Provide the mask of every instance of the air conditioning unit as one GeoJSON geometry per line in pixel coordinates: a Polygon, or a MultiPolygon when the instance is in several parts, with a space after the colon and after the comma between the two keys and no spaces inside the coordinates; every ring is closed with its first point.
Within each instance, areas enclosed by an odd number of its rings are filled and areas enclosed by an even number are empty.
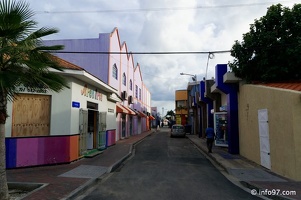
{"type": "Polygon", "coordinates": [[[133,98],[134,97],[130,96],[128,98],[128,104],[133,104],[133,98]]]}
{"type": "Polygon", "coordinates": [[[124,90],[121,94],[121,98],[124,100],[128,99],[127,98],[127,92],[125,91],[124,90]]]}

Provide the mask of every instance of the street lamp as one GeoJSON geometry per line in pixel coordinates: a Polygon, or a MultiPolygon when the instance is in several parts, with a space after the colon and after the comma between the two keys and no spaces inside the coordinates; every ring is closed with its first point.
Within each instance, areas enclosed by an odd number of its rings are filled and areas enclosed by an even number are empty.
{"type": "Polygon", "coordinates": [[[192,80],[195,81],[197,81],[197,76],[192,74],[185,73],[181,72],[183,73],[180,73],[180,75],[185,75],[192,76],[192,80]]]}

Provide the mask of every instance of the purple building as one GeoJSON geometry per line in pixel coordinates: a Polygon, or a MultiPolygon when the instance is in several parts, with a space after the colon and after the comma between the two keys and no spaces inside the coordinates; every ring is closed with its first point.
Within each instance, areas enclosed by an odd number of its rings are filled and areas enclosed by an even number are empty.
{"type": "Polygon", "coordinates": [[[98,38],[78,39],[52,40],[44,41],[44,45],[64,45],[65,49],[61,52],[54,54],[57,56],[72,63],[81,67],[102,81],[118,91],[117,94],[119,100],[116,104],[116,112],[118,113],[116,117],[116,140],[128,137],[150,129],[149,120],[154,118],[151,115],[151,108],[150,104],[151,100],[151,94],[145,85],[144,85],[139,64],[135,65],[133,55],[128,50],[126,42],[120,43],[119,30],[115,27],[111,33],[100,33],[98,38]]]}

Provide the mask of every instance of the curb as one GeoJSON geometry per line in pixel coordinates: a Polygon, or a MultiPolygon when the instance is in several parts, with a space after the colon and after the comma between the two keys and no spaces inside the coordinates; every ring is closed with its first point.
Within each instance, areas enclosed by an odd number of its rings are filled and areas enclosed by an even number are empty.
{"type": "Polygon", "coordinates": [[[106,172],[99,177],[94,178],[89,180],[85,183],[77,188],[73,191],[66,197],[61,199],[62,200],[71,200],[76,198],[83,194],[91,188],[98,184],[103,178],[103,177],[119,168],[125,160],[129,158],[133,153],[134,147],[141,142],[147,137],[154,133],[156,131],[152,131],[148,134],[147,134],[143,137],[132,144],[130,145],[130,149],[127,155],[126,155],[116,162],[111,166],[108,168],[107,172],[106,172]]]}
{"type": "MultiPolygon", "coordinates": [[[[94,178],[87,181],[87,182],[80,186],[69,194],[67,197],[60,199],[63,200],[68,200],[75,199],[75,198],[80,196],[82,194],[88,190],[88,188],[95,186],[101,179],[99,178],[94,178]]],[[[103,173],[102,177],[104,175],[103,173]]]]}
{"type": "Polygon", "coordinates": [[[131,143],[129,153],[122,158],[111,166],[108,170],[107,173],[109,173],[113,172],[121,166],[123,162],[127,160],[130,156],[132,156],[133,153],[135,149],[135,145],[137,145],[141,142],[147,137],[154,133],[154,131],[152,131],[148,134],[147,134],[143,137],[132,144],[131,143]]]}
{"type": "MultiPolygon", "coordinates": [[[[193,140],[188,137],[189,140],[195,145],[206,155],[219,166],[224,169],[227,174],[231,176],[232,176],[229,172],[227,167],[226,167],[213,156],[209,153],[200,145],[199,145],[193,141],[193,140]]],[[[244,187],[247,189],[259,191],[264,189],[259,186],[255,184],[249,183],[251,182],[243,181],[239,180],[239,183],[244,187]]],[[[272,196],[266,195],[259,196],[258,194],[258,197],[263,197],[275,200],[295,200],[295,199],[283,196],[277,195],[272,196]]]]}

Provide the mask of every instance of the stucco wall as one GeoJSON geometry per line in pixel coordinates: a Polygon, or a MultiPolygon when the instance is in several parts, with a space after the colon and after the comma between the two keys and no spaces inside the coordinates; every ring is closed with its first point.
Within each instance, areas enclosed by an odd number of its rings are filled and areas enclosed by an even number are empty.
{"type": "Polygon", "coordinates": [[[176,90],[175,95],[175,100],[178,101],[183,100],[187,100],[187,90],[176,90]]]}
{"type": "MultiPolygon", "coordinates": [[[[76,53],[59,53],[55,55],[65,60],[70,62],[83,68],[87,71],[106,83],[108,83],[108,70],[109,54],[98,54],[76,53]]],[[[47,40],[43,41],[44,45],[52,46],[53,45],[64,45],[64,51],[71,52],[109,52],[109,34],[103,33],[104,34],[99,34],[99,38],[83,39],[77,39],[55,40],[47,40]]]]}
{"type": "Polygon", "coordinates": [[[283,176],[297,180],[301,180],[301,174],[299,170],[301,167],[301,147],[301,130],[300,126],[301,118],[301,100],[300,98],[301,92],[296,92],[294,91],[256,85],[245,84],[239,87],[239,115],[240,149],[240,154],[245,157],[261,165],[260,156],[258,117],[258,109],[268,109],[268,115],[269,135],[270,147],[271,171],[275,172],[283,176]]]}
{"type": "MultiPolygon", "coordinates": [[[[66,124],[70,124],[70,108],[71,90],[67,88],[64,89],[58,93],[50,91],[47,91],[47,93],[33,93],[33,94],[50,95],[51,97],[51,109],[50,130],[50,134],[51,136],[56,135],[65,135],[70,134],[70,126],[66,126],[66,124]]],[[[11,137],[12,131],[12,117],[13,113],[12,109],[13,105],[13,102],[8,102],[7,106],[7,110],[8,114],[11,117],[8,117],[5,126],[5,136],[7,137],[11,137]]],[[[25,91],[21,93],[27,94],[31,94],[31,93],[26,90],[27,91],[25,91]]],[[[70,86],[70,81],[69,84],[70,86]]]]}

